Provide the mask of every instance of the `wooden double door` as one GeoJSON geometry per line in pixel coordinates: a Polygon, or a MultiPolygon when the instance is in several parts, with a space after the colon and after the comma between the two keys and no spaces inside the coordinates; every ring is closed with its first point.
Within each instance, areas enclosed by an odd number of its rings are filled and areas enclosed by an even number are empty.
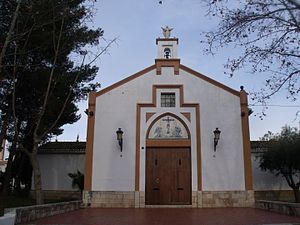
{"type": "Polygon", "coordinates": [[[147,148],[146,153],[146,204],[151,205],[174,205],[191,204],[191,159],[190,148],[147,148]]]}

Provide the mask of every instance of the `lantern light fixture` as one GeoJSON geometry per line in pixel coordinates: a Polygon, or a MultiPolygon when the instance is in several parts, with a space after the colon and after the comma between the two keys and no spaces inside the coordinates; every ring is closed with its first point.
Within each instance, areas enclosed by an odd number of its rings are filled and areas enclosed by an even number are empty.
{"type": "Polygon", "coordinates": [[[117,136],[117,140],[120,147],[120,151],[122,152],[123,144],[123,133],[124,133],[121,128],[117,128],[119,129],[116,131],[117,136]]]}
{"type": "Polygon", "coordinates": [[[220,135],[221,131],[217,128],[213,131],[214,135],[214,151],[216,151],[216,147],[220,138],[220,135]]]}

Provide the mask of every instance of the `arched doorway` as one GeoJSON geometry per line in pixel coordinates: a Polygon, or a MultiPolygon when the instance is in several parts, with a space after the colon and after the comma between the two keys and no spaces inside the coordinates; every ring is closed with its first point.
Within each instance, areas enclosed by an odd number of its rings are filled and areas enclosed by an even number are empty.
{"type": "Polygon", "coordinates": [[[148,205],[187,205],[191,204],[191,164],[190,133],[186,124],[176,115],[169,113],[165,113],[154,120],[148,128],[146,144],[146,199],[145,203],[148,205]]]}

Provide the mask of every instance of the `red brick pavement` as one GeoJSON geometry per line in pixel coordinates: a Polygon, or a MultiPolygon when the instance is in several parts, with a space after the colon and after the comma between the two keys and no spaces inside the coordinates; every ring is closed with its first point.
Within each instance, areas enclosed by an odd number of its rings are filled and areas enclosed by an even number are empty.
{"type": "Polygon", "coordinates": [[[189,209],[185,208],[177,209],[156,208],[138,209],[123,209],[91,208],[89,209],[82,209],[68,213],[58,215],[41,219],[30,223],[31,224],[55,224],[90,225],[247,225],[262,224],[299,223],[300,225],[300,218],[287,216],[258,209],[248,208],[225,208],[203,209],[189,209]]]}

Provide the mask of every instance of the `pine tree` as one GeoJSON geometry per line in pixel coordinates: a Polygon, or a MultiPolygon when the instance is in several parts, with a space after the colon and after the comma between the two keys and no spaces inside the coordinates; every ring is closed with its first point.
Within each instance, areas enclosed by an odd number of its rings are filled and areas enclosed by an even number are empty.
{"type": "MultiPolygon", "coordinates": [[[[87,27],[85,21],[92,19],[92,13],[85,0],[28,0],[21,2],[16,22],[2,61],[0,85],[0,98],[5,101],[0,107],[1,117],[5,116],[8,110],[12,111],[7,128],[11,142],[17,142],[12,147],[12,153],[19,149],[29,157],[33,170],[37,204],[41,204],[43,201],[40,170],[37,158],[38,146],[51,136],[61,134],[63,125],[76,122],[80,117],[77,113],[78,109],[75,103],[86,98],[88,92],[95,89],[98,84],[91,83],[99,69],[86,61],[86,45],[98,45],[100,38],[103,34],[103,30],[99,29],[94,30],[87,27]],[[80,63],[76,62],[79,57],[80,63]]],[[[7,38],[12,18],[19,1],[5,0],[0,6],[0,12],[4,14],[0,18],[1,29],[0,43],[7,38]]],[[[9,175],[10,171],[5,171],[9,175]]]]}

